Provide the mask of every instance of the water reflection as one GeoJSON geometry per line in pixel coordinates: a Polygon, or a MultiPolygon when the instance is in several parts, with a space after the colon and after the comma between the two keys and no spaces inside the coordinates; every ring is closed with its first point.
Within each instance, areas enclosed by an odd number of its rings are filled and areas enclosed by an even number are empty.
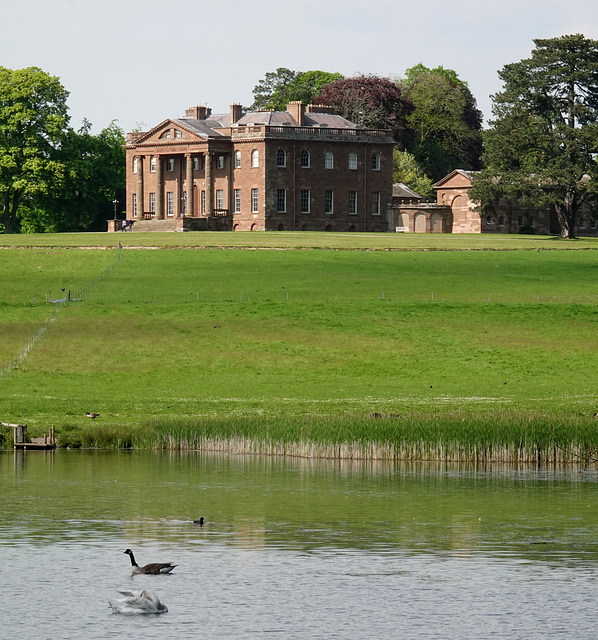
{"type": "Polygon", "coordinates": [[[568,467],[537,470],[524,467],[283,459],[214,454],[135,451],[59,451],[50,452],[0,452],[0,541],[4,561],[17,569],[3,576],[4,593],[9,594],[3,613],[4,627],[23,640],[42,637],[89,638],[196,638],[199,631],[208,638],[250,638],[266,634],[281,638],[417,637],[422,638],[594,638],[598,516],[596,471],[568,467]],[[170,607],[160,621],[114,620],[105,604],[120,589],[151,588],[170,607]],[[140,563],[171,560],[179,565],[171,576],[131,576],[128,559],[122,551],[133,547],[140,563]],[[202,515],[207,519],[203,526],[192,523],[202,515]]]}
{"type": "Polygon", "coordinates": [[[84,532],[98,539],[115,532],[129,540],[168,540],[175,544],[194,545],[203,539],[253,549],[273,546],[310,552],[324,548],[444,553],[466,556],[474,554],[571,561],[597,559],[593,544],[598,521],[595,497],[597,473],[573,467],[538,469],[500,465],[464,465],[289,459],[190,452],[104,451],[60,451],[51,452],[13,452],[0,455],[4,518],[0,530],[19,528],[20,536],[39,542],[72,538],[84,532]],[[200,516],[207,518],[203,528],[192,523],[200,516]]]}

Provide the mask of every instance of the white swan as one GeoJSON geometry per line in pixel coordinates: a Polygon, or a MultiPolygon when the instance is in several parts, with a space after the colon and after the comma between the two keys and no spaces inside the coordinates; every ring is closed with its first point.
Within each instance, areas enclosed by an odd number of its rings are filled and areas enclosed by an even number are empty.
{"type": "Polygon", "coordinates": [[[109,606],[113,613],[128,615],[139,614],[157,614],[166,613],[168,610],[167,606],[161,603],[157,596],[152,592],[148,590],[144,590],[140,592],[121,591],[117,592],[126,597],[124,598],[109,602],[109,606]]]}

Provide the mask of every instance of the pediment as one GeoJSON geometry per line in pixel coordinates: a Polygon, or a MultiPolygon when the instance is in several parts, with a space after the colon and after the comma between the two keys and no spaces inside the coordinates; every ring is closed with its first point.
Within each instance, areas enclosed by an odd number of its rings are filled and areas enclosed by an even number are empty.
{"type": "Polygon", "coordinates": [[[141,144],[171,144],[174,142],[205,141],[207,136],[188,126],[178,120],[168,119],[148,131],[143,133],[136,138],[132,144],[138,145],[141,144]]]}
{"type": "Polygon", "coordinates": [[[470,188],[472,185],[471,172],[460,169],[456,169],[434,185],[435,188],[470,188]]]}

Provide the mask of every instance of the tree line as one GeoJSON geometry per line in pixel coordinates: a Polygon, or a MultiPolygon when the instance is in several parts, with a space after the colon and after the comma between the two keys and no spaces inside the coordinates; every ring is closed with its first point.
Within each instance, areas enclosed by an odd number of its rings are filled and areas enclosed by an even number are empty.
{"type": "Polygon", "coordinates": [[[341,116],[363,128],[390,129],[395,142],[394,163],[394,181],[406,183],[424,197],[433,196],[433,184],[456,167],[473,170],[481,169],[482,133],[482,115],[466,82],[462,81],[454,71],[440,67],[431,69],[420,64],[407,70],[404,78],[394,79],[370,75],[362,75],[345,78],[340,74],[315,70],[300,72],[281,67],[269,73],[253,88],[254,101],[249,110],[268,109],[283,110],[289,101],[300,100],[305,103],[331,106],[341,116]]]}
{"type": "Polygon", "coordinates": [[[77,131],[70,127],[67,103],[68,93],[57,78],[36,67],[14,70],[0,67],[0,203],[1,211],[0,226],[5,233],[62,232],[104,230],[106,221],[113,210],[113,200],[124,200],[125,172],[124,134],[115,120],[97,135],[90,134],[91,124],[86,120],[77,131]]]}
{"type": "MultiPolygon", "coordinates": [[[[501,198],[518,200],[525,205],[554,207],[563,237],[574,237],[577,214],[583,205],[594,211],[598,194],[598,42],[578,34],[549,39],[537,39],[530,58],[506,65],[498,74],[503,83],[503,90],[492,96],[492,118],[483,130],[481,113],[467,83],[452,70],[440,66],[432,69],[420,64],[406,70],[404,77],[388,78],[371,75],[345,77],[338,73],[317,70],[295,71],[281,67],[265,75],[254,88],[252,110],[283,110],[290,101],[327,105],[359,127],[389,129],[394,139],[394,181],[405,183],[426,198],[434,196],[433,184],[456,168],[474,171],[471,197],[481,203],[481,214],[491,211],[501,198]]],[[[112,213],[112,200],[125,190],[124,134],[115,121],[95,137],[86,121],[77,132],[70,127],[66,102],[68,93],[58,80],[36,67],[14,71],[0,67],[0,204],[3,213],[0,223],[5,232],[101,230],[112,213]]]]}
{"type": "Polygon", "coordinates": [[[480,203],[480,214],[492,212],[501,199],[516,200],[526,206],[551,206],[556,213],[562,237],[575,238],[578,211],[585,205],[596,217],[598,189],[598,42],[577,34],[548,39],[537,39],[530,58],[506,65],[498,74],[503,83],[503,90],[492,96],[492,118],[482,130],[482,115],[467,84],[452,70],[441,67],[430,69],[420,64],[407,70],[404,78],[394,79],[365,75],[346,78],[337,73],[317,71],[297,72],[282,68],[268,74],[255,86],[253,108],[282,109],[290,99],[332,106],[338,113],[359,126],[389,129],[394,137],[394,180],[406,184],[426,198],[433,194],[433,184],[456,168],[473,171],[471,197],[480,203]]]}

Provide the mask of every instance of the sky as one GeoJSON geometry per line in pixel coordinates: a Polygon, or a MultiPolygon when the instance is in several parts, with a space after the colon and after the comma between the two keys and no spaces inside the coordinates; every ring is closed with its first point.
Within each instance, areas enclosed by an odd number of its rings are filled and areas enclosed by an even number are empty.
{"type": "Polygon", "coordinates": [[[186,108],[199,104],[209,105],[214,113],[227,113],[231,103],[252,104],[254,87],[265,74],[282,66],[296,71],[319,70],[340,73],[348,77],[365,73],[400,79],[415,64],[453,69],[469,86],[486,121],[491,117],[491,95],[502,90],[498,70],[531,54],[534,38],[548,38],[577,33],[598,41],[598,1],[590,0],[327,0],[95,0],[4,0],[0,13],[0,66],[13,69],[35,66],[58,78],[70,94],[68,102],[72,128],[78,129],[86,118],[95,134],[115,120],[124,131],[147,130],[166,119],[183,116],[186,108]]]}

